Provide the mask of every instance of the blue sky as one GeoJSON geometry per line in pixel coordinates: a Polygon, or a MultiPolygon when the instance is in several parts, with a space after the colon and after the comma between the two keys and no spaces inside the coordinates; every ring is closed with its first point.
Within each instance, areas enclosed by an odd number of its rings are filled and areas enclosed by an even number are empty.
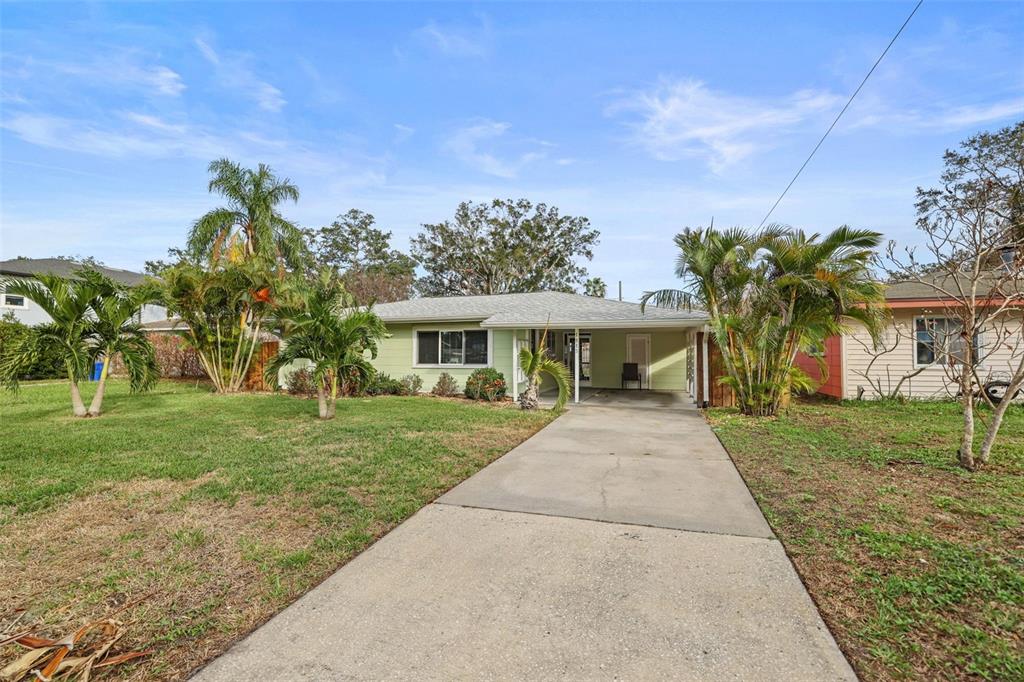
{"type": "MultiPolygon", "coordinates": [[[[218,202],[206,192],[206,163],[223,155],[250,165],[264,161],[299,185],[303,198],[284,213],[304,226],[320,226],[352,207],[372,212],[404,251],[420,223],[450,218],[459,201],[522,196],[589,217],[603,235],[590,269],[611,285],[622,279],[627,298],[674,282],[671,237],[685,225],[757,225],[914,4],[894,3],[697,4],[200,4],[4,3],[1,7],[0,256],[92,255],[113,266],[136,268],[182,243],[189,223],[218,202]]],[[[936,182],[943,151],[975,131],[1006,125],[1024,116],[1024,4],[927,2],[772,218],[816,232],[846,224],[875,229],[904,243],[914,240],[913,188],[936,182]]]]}

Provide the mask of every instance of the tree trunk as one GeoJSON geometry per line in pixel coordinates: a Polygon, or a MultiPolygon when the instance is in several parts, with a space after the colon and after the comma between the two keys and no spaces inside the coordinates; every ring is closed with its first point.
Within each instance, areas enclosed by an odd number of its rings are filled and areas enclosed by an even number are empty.
{"type": "Polygon", "coordinates": [[[88,410],[88,415],[92,417],[96,417],[100,416],[105,390],[105,385],[108,375],[110,360],[110,356],[104,356],[103,362],[103,366],[97,388],[88,410]]]}
{"type": "Polygon", "coordinates": [[[961,395],[963,410],[963,429],[960,446],[958,452],[959,464],[969,470],[974,470],[975,466],[973,447],[974,427],[974,399],[970,381],[961,379],[961,395]]]}
{"type": "Polygon", "coordinates": [[[539,405],[539,384],[532,379],[528,381],[526,389],[519,395],[519,405],[522,410],[531,410],[538,409],[539,405]]]}
{"type": "Polygon", "coordinates": [[[987,464],[1005,413],[1012,401],[1014,394],[1021,386],[1024,381],[1024,373],[1013,381],[1012,381],[1008,387],[1003,399],[996,405],[989,423],[979,452],[978,459],[982,464],[987,464]]]}
{"type": "Polygon", "coordinates": [[[73,376],[69,376],[70,384],[71,399],[73,408],[73,415],[76,417],[84,417],[88,416],[86,408],[82,399],[77,381],[73,376]]]}
{"type": "Polygon", "coordinates": [[[328,410],[326,394],[324,387],[320,384],[317,389],[318,407],[319,419],[328,419],[328,410]]]}
{"type": "Polygon", "coordinates": [[[327,414],[326,419],[333,419],[335,416],[338,388],[338,379],[336,373],[332,371],[330,377],[330,391],[327,400],[327,414]]]}

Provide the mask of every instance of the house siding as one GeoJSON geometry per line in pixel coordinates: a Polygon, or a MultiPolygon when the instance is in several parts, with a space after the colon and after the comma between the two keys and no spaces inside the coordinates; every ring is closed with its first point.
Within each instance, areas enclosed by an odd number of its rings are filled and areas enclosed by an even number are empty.
{"type": "Polygon", "coordinates": [[[686,371],[687,333],[681,330],[657,331],[639,329],[591,330],[591,386],[599,388],[621,388],[622,365],[626,362],[626,336],[632,334],[649,335],[651,340],[651,385],[643,387],[658,390],[682,391],[686,389],[686,371]]]}
{"type": "MultiPolygon", "coordinates": [[[[876,360],[870,371],[870,376],[883,381],[883,390],[895,385],[901,377],[915,370],[914,360],[915,350],[913,335],[914,318],[922,315],[942,317],[942,308],[894,309],[893,323],[883,333],[883,343],[887,349],[898,339],[897,326],[902,330],[903,336],[894,350],[876,360]]],[[[864,376],[872,359],[870,336],[863,326],[856,325],[845,335],[843,347],[845,361],[843,391],[844,398],[857,398],[859,386],[864,388],[864,398],[876,398],[864,376]]],[[[940,399],[954,396],[958,389],[949,379],[942,365],[933,365],[927,367],[920,373],[904,382],[900,392],[905,396],[922,399],[940,399]]],[[[980,378],[1003,378],[1020,356],[1004,341],[982,364],[979,372],[980,378]]],[[[1013,323],[1010,343],[1019,342],[1022,331],[1021,316],[1017,312],[1017,320],[1013,323]]],[[[996,329],[987,329],[982,334],[981,342],[984,347],[997,342],[996,329]]]]}
{"type": "MultiPolygon", "coordinates": [[[[48,323],[52,321],[49,315],[33,301],[25,299],[25,306],[9,306],[5,304],[3,299],[4,287],[0,284],[0,316],[9,312],[13,314],[16,320],[28,326],[34,326],[48,323]]],[[[141,307],[139,322],[143,324],[168,318],[165,307],[152,304],[146,304],[141,307]]],[[[29,278],[21,278],[0,276],[0,279],[19,280],[25,280],[29,278]]]]}
{"type": "MultiPolygon", "coordinates": [[[[418,330],[428,330],[451,331],[481,329],[479,322],[464,322],[466,323],[423,324],[386,324],[390,337],[380,341],[378,356],[371,362],[377,370],[397,380],[412,373],[420,376],[423,381],[423,392],[430,392],[441,374],[446,372],[457,380],[460,390],[464,389],[466,381],[477,367],[414,367],[414,333],[418,330]]],[[[510,330],[490,330],[490,365],[502,373],[509,384],[513,379],[513,344],[514,332],[510,330]]]]}
{"type": "MultiPolygon", "coordinates": [[[[655,331],[639,329],[605,330],[582,330],[591,334],[591,386],[598,388],[620,388],[622,365],[626,360],[626,335],[631,334],[645,334],[651,337],[651,386],[643,386],[657,390],[682,391],[686,389],[686,365],[688,337],[687,332],[680,330],[655,331]]],[[[380,343],[378,356],[373,362],[376,369],[397,379],[409,374],[418,374],[423,380],[423,390],[430,391],[442,371],[451,374],[462,388],[474,368],[450,367],[413,367],[413,338],[416,330],[434,330],[449,331],[481,328],[478,322],[436,324],[387,324],[391,336],[380,343]]],[[[503,374],[508,382],[513,381],[513,338],[529,341],[529,330],[492,329],[491,334],[491,365],[503,374]]],[[[562,359],[565,330],[552,330],[555,340],[556,357],[562,359]]],[[[545,378],[541,389],[551,388],[551,381],[545,378]]],[[[519,376],[519,390],[526,387],[519,376]]]]}
{"type": "Polygon", "coordinates": [[[840,336],[830,336],[825,341],[821,361],[825,364],[826,374],[823,381],[821,368],[818,359],[804,353],[798,353],[794,365],[804,371],[817,385],[816,393],[837,398],[843,398],[842,340],[840,336]]]}

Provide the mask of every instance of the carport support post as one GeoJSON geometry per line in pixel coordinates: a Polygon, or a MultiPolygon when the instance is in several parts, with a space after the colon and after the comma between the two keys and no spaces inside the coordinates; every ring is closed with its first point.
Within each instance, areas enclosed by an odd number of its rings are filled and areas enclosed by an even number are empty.
{"type": "Polygon", "coordinates": [[[574,332],[574,402],[579,404],[580,386],[580,344],[579,329],[575,327],[574,332]]]}

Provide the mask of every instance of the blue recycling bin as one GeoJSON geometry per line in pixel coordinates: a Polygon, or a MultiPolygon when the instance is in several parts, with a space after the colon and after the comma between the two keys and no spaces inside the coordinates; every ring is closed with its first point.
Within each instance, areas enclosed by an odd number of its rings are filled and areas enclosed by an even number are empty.
{"type": "Polygon", "coordinates": [[[95,362],[90,379],[92,381],[98,381],[100,378],[102,373],[103,365],[104,364],[102,360],[95,362]]]}

